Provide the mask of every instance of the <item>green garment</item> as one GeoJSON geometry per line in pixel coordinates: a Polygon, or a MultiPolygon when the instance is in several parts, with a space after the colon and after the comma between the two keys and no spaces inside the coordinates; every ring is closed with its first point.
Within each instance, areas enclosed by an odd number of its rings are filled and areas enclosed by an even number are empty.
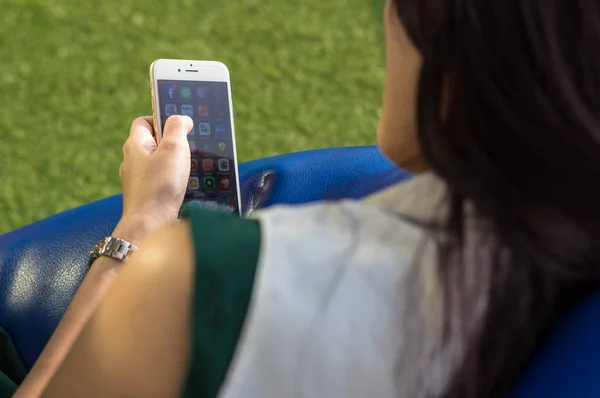
{"type": "Polygon", "coordinates": [[[0,398],[10,398],[14,393],[18,385],[22,382],[26,375],[27,371],[12,341],[7,333],[0,327],[0,398]]]}
{"type": "Polygon", "coordinates": [[[191,225],[195,250],[196,273],[195,282],[193,333],[191,364],[182,398],[216,398],[228,371],[245,319],[252,293],[259,254],[260,242],[260,227],[257,221],[204,210],[197,207],[189,207],[185,213],[191,225]]]}
{"type": "MultiPolygon", "coordinates": [[[[190,366],[182,398],[216,398],[228,371],[243,325],[251,296],[258,259],[260,243],[260,229],[257,221],[244,219],[236,216],[204,210],[196,206],[183,209],[183,215],[190,222],[195,250],[196,267],[192,351],[190,355],[190,366]]],[[[7,334],[0,330],[0,398],[10,398],[27,372],[7,334]]]]}

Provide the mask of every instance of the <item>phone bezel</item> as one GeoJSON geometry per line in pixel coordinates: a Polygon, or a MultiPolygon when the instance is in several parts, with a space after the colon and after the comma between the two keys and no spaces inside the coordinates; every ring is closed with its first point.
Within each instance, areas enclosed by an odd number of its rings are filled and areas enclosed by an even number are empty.
{"type": "Polygon", "coordinates": [[[236,182],[236,193],[240,216],[242,212],[241,191],[240,187],[235,128],[231,90],[231,82],[229,70],[226,65],[221,62],[215,61],[189,60],[160,59],[153,62],[150,67],[150,85],[152,98],[153,118],[154,127],[157,143],[160,143],[162,136],[161,116],[162,108],[158,94],[158,80],[186,81],[223,82],[227,84],[229,112],[230,114],[230,122],[231,140],[233,152],[233,159],[236,182]]]}

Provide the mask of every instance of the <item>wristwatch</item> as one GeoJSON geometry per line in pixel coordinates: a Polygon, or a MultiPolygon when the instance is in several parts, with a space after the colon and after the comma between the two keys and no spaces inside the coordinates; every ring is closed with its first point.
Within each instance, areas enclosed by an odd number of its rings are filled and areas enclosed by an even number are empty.
{"type": "Polygon", "coordinates": [[[116,259],[122,261],[129,259],[132,253],[138,250],[138,247],[122,239],[111,236],[108,236],[100,241],[93,249],[90,253],[89,266],[91,266],[93,262],[101,256],[104,256],[116,259]]]}

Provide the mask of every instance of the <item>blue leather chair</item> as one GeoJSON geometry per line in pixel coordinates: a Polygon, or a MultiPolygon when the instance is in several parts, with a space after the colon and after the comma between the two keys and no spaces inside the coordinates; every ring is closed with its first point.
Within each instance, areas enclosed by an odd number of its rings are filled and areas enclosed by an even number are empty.
{"type": "MultiPolygon", "coordinates": [[[[97,241],[111,232],[121,213],[121,196],[117,195],[85,205],[45,219],[0,236],[0,324],[12,337],[18,350],[28,367],[32,365],[52,333],[86,272],[88,251],[97,241]]],[[[279,156],[247,162],[240,165],[240,173],[244,212],[281,203],[293,204],[305,203],[322,199],[359,198],[411,176],[392,165],[373,147],[351,147],[318,150],[279,156]]],[[[540,353],[516,387],[513,397],[559,397],[600,398],[600,297],[600,293],[577,308],[559,324],[551,335],[547,345],[540,353]]]]}

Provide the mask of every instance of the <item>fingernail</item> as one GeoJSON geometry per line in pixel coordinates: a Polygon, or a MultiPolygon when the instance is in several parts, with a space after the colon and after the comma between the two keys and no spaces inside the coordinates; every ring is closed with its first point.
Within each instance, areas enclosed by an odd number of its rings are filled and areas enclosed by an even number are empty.
{"type": "Polygon", "coordinates": [[[189,133],[193,132],[194,128],[194,123],[192,118],[188,116],[184,116],[184,119],[188,119],[189,123],[191,126],[191,127],[187,134],[191,134],[189,133]]]}

